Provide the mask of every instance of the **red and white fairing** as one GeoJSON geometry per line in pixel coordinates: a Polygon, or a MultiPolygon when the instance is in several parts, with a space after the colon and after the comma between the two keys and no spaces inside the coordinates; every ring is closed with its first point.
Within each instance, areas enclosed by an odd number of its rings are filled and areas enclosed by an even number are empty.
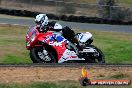
{"type": "MultiPolygon", "coordinates": [[[[29,50],[35,47],[42,46],[41,43],[42,42],[50,46],[56,50],[57,51],[53,53],[57,53],[57,61],[58,63],[62,63],[68,61],[69,61],[72,60],[70,61],[79,60],[77,61],[81,60],[85,60],[84,58],[80,58],[77,56],[77,52],[67,49],[66,45],[70,42],[62,36],[61,32],[58,32],[48,31],[44,33],[39,32],[37,28],[36,27],[32,27],[28,32],[26,38],[26,46],[28,50],[29,50]]],[[[90,38],[92,37],[92,34],[88,32],[84,33],[81,33],[77,35],[76,35],[80,42],[85,42],[90,38]]],[[[62,28],[61,25],[57,24],[56,25],[54,28],[57,30],[57,29],[61,29],[62,28]]],[[[44,45],[43,47],[45,47],[44,45]]]]}

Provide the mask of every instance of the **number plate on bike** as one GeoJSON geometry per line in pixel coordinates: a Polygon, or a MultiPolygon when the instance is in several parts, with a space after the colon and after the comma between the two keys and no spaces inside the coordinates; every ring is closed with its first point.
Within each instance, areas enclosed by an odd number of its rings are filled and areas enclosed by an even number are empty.
{"type": "Polygon", "coordinates": [[[86,53],[89,52],[94,52],[96,51],[92,48],[88,48],[90,49],[83,49],[83,51],[81,51],[86,53]]]}

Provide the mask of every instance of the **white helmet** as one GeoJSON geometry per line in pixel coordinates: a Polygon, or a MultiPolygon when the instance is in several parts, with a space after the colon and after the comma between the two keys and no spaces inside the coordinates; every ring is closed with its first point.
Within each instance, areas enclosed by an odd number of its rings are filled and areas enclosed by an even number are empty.
{"type": "Polygon", "coordinates": [[[48,16],[47,18],[46,14],[40,14],[36,16],[35,20],[36,24],[38,24],[44,26],[48,24],[48,16]]]}

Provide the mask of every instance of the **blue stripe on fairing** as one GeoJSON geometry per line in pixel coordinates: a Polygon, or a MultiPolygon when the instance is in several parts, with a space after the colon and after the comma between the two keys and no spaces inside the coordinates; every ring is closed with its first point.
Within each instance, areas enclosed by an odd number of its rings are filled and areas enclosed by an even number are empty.
{"type": "Polygon", "coordinates": [[[83,36],[82,34],[80,40],[84,37],[83,36]]]}
{"type": "Polygon", "coordinates": [[[58,41],[56,42],[60,42],[64,40],[65,38],[59,35],[55,34],[52,36],[58,41]]]}

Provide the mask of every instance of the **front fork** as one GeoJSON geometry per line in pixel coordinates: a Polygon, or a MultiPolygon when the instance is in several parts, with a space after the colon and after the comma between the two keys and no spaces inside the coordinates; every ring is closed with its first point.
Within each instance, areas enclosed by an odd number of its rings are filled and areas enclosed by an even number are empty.
{"type": "Polygon", "coordinates": [[[51,59],[49,56],[49,55],[46,49],[44,48],[46,47],[43,47],[43,51],[42,52],[38,52],[39,57],[45,61],[50,61],[51,59]]]}

